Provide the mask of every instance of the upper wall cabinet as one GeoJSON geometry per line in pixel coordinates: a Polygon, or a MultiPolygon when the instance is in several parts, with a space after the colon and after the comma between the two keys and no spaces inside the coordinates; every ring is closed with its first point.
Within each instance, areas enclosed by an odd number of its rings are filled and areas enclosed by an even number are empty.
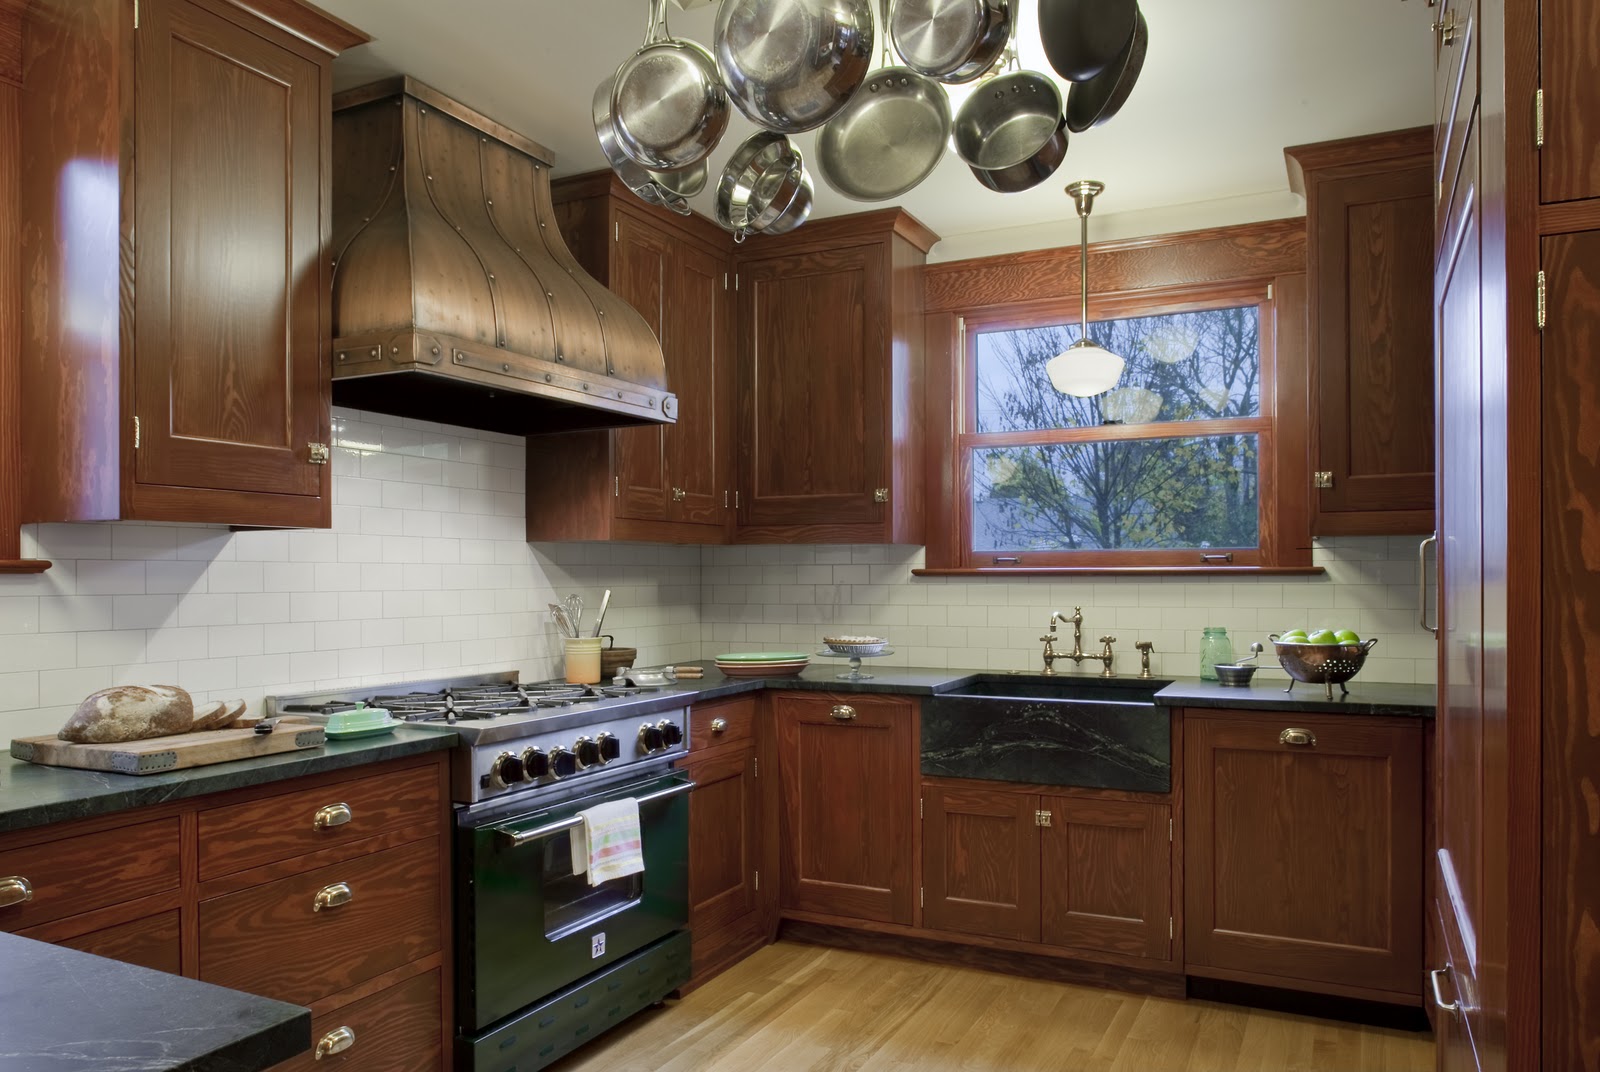
{"type": "Polygon", "coordinates": [[[563,238],[586,271],[638,310],[661,341],[670,389],[679,397],[676,424],[529,437],[527,538],[531,540],[632,540],[702,544],[723,542],[732,508],[732,321],[731,238],[704,218],[678,216],[640,202],[607,171],[555,182],[552,189],[563,238]]]}
{"type": "Polygon", "coordinates": [[[1539,151],[1541,201],[1548,203],[1600,198],[1600,82],[1594,75],[1600,62],[1594,34],[1595,16],[1592,0],[1541,0],[1539,7],[1539,56],[1542,97],[1543,141],[1539,151]]]}
{"type": "Polygon", "coordinates": [[[1434,400],[1431,283],[1433,209],[1432,130],[1421,128],[1286,149],[1291,186],[1307,198],[1311,460],[1313,473],[1312,532],[1317,535],[1425,533],[1433,529],[1434,451],[1434,400]]]}
{"type": "Polygon", "coordinates": [[[326,526],[330,522],[328,169],[332,61],[337,52],[367,39],[352,27],[292,0],[35,0],[25,23],[22,133],[24,302],[21,380],[24,520],[140,519],[268,526],[326,526]]]}
{"type": "Polygon", "coordinates": [[[738,325],[738,463],[735,542],[924,543],[924,490],[922,482],[923,313],[919,270],[937,236],[899,209],[821,220],[785,237],[753,237],[736,250],[738,325]]]}

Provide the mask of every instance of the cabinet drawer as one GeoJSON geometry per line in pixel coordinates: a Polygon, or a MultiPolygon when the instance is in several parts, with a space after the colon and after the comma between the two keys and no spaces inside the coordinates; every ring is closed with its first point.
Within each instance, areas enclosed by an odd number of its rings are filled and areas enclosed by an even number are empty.
{"type": "Polygon", "coordinates": [[[180,883],[180,850],[179,819],[169,818],[0,852],[0,879],[13,878],[25,881],[32,889],[31,899],[0,908],[0,930],[12,931],[177,888],[180,883]]]}
{"type": "Polygon", "coordinates": [[[204,901],[200,906],[199,935],[200,979],[303,1006],[426,955],[440,948],[440,873],[437,840],[429,839],[204,901]],[[350,890],[347,902],[316,909],[318,897],[333,895],[342,884],[350,890]]]}
{"type": "Polygon", "coordinates": [[[104,928],[53,943],[96,955],[172,974],[181,974],[181,935],[179,910],[174,910],[104,928]]]}
{"type": "Polygon", "coordinates": [[[199,874],[202,881],[387,833],[406,830],[422,837],[436,832],[442,806],[436,769],[432,766],[377,775],[202,811],[199,816],[199,874]]]}
{"type": "Polygon", "coordinates": [[[690,714],[690,751],[697,751],[734,742],[749,742],[755,737],[756,699],[752,696],[726,702],[694,706],[690,714]]]}
{"type": "Polygon", "coordinates": [[[435,969],[397,984],[331,1012],[314,1017],[312,1025],[313,1049],[274,1067],[270,1072],[305,1072],[342,1069],[352,1072],[438,1072],[443,1063],[440,1012],[441,971],[435,969]],[[344,1048],[317,1058],[318,1046],[327,1051],[343,1043],[344,1048]]]}

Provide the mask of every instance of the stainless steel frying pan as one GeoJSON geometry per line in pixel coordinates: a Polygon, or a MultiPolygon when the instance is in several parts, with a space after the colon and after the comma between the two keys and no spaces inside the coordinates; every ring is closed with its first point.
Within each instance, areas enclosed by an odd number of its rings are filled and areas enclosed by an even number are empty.
{"type": "Polygon", "coordinates": [[[777,133],[792,134],[820,127],[840,111],[865,80],[874,56],[873,0],[722,0],[715,26],[714,49],[717,66],[734,104],[755,123],[777,133]]]}
{"type": "Polygon", "coordinates": [[[684,168],[706,158],[726,132],[730,116],[728,99],[710,52],[695,41],[672,38],[665,22],[665,0],[650,0],[650,18],[644,45],[617,69],[610,106],[619,146],[626,155],[647,168],[665,170],[684,168]]]}
{"type": "Polygon", "coordinates": [[[980,183],[997,192],[1011,193],[1029,189],[1051,176],[1061,166],[1069,142],[1061,95],[1053,80],[1038,72],[1015,70],[986,81],[962,106],[954,120],[953,141],[958,155],[964,160],[980,183]]]}
{"type": "MultiPolygon", "coordinates": [[[[817,166],[828,186],[856,201],[873,202],[896,198],[917,186],[935,169],[942,158],[951,132],[952,116],[947,94],[938,82],[910,68],[891,64],[888,33],[883,33],[884,66],[869,75],[863,87],[823,129],[817,140],[817,166]]],[[[890,1],[882,0],[883,25],[889,23],[890,1]]]]}
{"type": "Polygon", "coordinates": [[[995,67],[1012,35],[1014,0],[897,0],[888,26],[894,47],[909,68],[949,84],[969,83],[995,67]]]}
{"type": "Polygon", "coordinates": [[[705,186],[708,176],[708,168],[704,160],[686,169],[668,172],[659,172],[648,170],[625,154],[617,143],[616,133],[610,112],[614,76],[609,76],[598,85],[592,99],[592,115],[598,141],[612,169],[632,192],[648,203],[667,208],[681,215],[689,215],[691,211],[686,199],[700,192],[705,186]]]}

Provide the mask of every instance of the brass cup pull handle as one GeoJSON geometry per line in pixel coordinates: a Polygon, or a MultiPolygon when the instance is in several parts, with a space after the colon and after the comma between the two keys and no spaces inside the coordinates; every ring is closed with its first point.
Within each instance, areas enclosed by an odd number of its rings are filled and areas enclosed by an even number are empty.
{"type": "Polygon", "coordinates": [[[726,719],[718,717],[712,720],[710,724],[710,731],[714,734],[723,734],[728,728],[728,724],[726,719]]]}
{"type": "Polygon", "coordinates": [[[34,895],[33,888],[29,880],[21,876],[9,876],[0,879],[0,908],[7,907],[31,901],[34,895]]]}
{"type": "Polygon", "coordinates": [[[320,1060],[327,1056],[338,1054],[350,1049],[355,1043],[356,1039],[355,1034],[349,1026],[341,1026],[323,1036],[316,1045],[314,1053],[314,1060],[320,1060]]]}
{"type": "Polygon", "coordinates": [[[854,707],[842,704],[833,706],[830,711],[830,717],[838,721],[849,721],[857,718],[857,713],[854,707]]]}
{"type": "Polygon", "coordinates": [[[341,802],[324,806],[316,810],[314,814],[313,823],[315,829],[325,829],[346,824],[352,820],[353,814],[349,805],[341,802]]]}
{"type": "Polygon", "coordinates": [[[314,898],[313,910],[319,912],[325,909],[335,908],[349,903],[353,898],[352,888],[346,883],[340,882],[325,887],[317,892],[314,898]]]}
{"type": "Polygon", "coordinates": [[[1301,728],[1286,728],[1279,734],[1279,740],[1281,744],[1289,746],[1305,746],[1314,747],[1316,743],[1316,737],[1312,731],[1301,728]]]}
{"type": "Polygon", "coordinates": [[[1448,968],[1430,970],[1429,975],[1433,998],[1438,1009],[1443,1012],[1454,1013],[1459,1010],[1459,1002],[1448,1002],[1444,1000],[1440,984],[1440,977],[1448,973],[1448,968]]]}

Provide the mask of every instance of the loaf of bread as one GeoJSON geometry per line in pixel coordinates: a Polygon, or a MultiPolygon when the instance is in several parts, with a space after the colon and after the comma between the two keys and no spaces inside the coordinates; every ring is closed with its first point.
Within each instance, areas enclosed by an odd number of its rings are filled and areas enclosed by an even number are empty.
{"type": "Polygon", "coordinates": [[[118,743],[187,732],[194,724],[194,705],[189,693],[177,686],[119,686],[99,691],[86,698],[57,735],[62,740],[79,743],[118,743]]]}

